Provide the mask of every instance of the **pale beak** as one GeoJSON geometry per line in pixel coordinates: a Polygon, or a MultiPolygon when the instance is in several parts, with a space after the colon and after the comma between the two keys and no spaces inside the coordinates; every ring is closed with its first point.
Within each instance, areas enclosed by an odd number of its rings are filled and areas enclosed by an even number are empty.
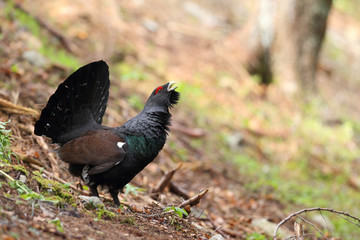
{"type": "Polygon", "coordinates": [[[168,92],[171,91],[175,90],[177,87],[176,85],[175,87],[175,83],[177,82],[174,81],[170,81],[172,82],[169,82],[167,89],[168,92]]]}

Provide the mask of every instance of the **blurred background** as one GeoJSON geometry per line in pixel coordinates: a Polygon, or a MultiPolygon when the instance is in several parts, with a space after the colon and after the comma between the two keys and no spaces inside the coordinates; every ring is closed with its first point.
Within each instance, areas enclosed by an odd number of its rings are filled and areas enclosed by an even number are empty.
{"type": "MultiPolygon", "coordinates": [[[[88,62],[103,59],[110,65],[111,93],[104,125],[118,126],[139,111],[153,88],[166,82],[175,81],[181,94],[180,104],[174,109],[173,126],[165,152],[170,153],[167,161],[162,157],[143,174],[156,174],[161,166],[173,167],[182,162],[184,166],[177,179],[184,188],[194,192],[206,187],[211,188],[203,207],[211,210],[213,221],[235,231],[245,231],[237,226],[245,223],[244,216],[252,219],[253,226],[261,229],[242,235],[252,239],[266,239],[265,225],[276,223],[289,214],[306,207],[325,207],[347,212],[359,218],[360,164],[360,67],[360,0],[258,0],[254,1],[216,0],[151,0],[102,0],[10,1],[0,0],[0,98],[40,111],[50,95],[70,73],[88,62]],[[263,222],[255,224],[260,218],[263,222]]],[[[306,216],[322,230],[329,239],[358,239],[360,235],[358,227],[333,214],[314,213],[306,216]]],[[[1,122],[12,118],[12,127],[19,138],[26,139],[20,132],[16,133],[16,124],[34,122],[2,113],[1,122]]],[[[35,151],[20,141],[13,144],[16,151],[34,155],[35,151]]],[[[141,175],[135,182],[141,185],[150,183],[141,175]]],[[[316,231],[308,224],[308,230],[316,235],[316,231]]]]}

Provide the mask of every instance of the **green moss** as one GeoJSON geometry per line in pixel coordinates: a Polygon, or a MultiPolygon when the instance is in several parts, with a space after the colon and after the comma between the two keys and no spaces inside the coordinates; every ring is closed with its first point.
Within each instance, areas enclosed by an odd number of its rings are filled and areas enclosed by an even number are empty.
{"type": "Polygon", "coordinates": [[[12,168],[17,171],[22,171],[20,172],[24,173],[27,177],[29,174],[24,166],[20,165],[11,165],[12,168]]]}
{"type": "Polygon", "coordinates": [[[51,194],[49,195],[54,195],[56,196],[55,200],[57,200],[61,202],[65,202],[71,204],[75,202],[73,195],[72,195],[68,189],[58,182],[52,180],[46,179],[42,177],[40,172],[38,171],[32,171],[33,175],[32,178],[39,183],[41,187],[48,190],[48,194],[44,194],[46,195],[51,194]]]}
{"type": "Polygon", "coordinates": [[[99,206],[96,213],[97,217],[98,220],[103,219],[109,218],[112,219],[115,217],[115,213],[112,212],[108,210],[106,210],[104,205],[100,206],[99,206]]]}
{"type": "Polygon", "coordinates": [[[27,176],[29,175],[29,174],[24,166],[20,165],[17,165],[7,164],[2,166],[2,172],[3,170],[6,174],[7,173],[13,170],[22,172],[23,173],[27,176]]]}
{"type": "Polygon", "coordinates": [[[136,221],[134,220],[136,220],[134,216],[128,216],[123,220],[120,222],[125,223],[131,225],[136,225],[136,221]]]}

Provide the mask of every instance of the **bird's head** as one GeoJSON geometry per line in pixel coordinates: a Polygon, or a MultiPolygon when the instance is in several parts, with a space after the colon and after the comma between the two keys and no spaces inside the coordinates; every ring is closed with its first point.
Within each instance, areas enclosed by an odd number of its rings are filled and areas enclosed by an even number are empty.
{"type": "Polygon", "coordinates": [[[175,91],[177,87],[176,88],[175,83],[176,82],[172,81],[168,83],[158,87],[154,89],[147,101],[144,108],[143,112],[163,112],[167,113],[169,112],[169,108],[173,107],[174,105],[178,103],[180,97],[180,93],[176,91],[175,91]]]}

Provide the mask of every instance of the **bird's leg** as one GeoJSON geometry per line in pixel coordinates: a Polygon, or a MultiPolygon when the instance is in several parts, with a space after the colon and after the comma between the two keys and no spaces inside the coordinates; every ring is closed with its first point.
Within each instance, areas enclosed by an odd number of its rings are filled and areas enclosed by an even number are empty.
{"type": "Polygon", "coordinates": [[[117,189],[109,189],[109,192],[113,199],[115,205],[120,206],[120,202],[118,196],[119,190],[117,189]]]}
{"type": "Polygon", "coordinates": [[[99,197],[99,192],[98,194],[97,186],[90,186],[90,188],[91,196],[95,196],[99,197]]]}

